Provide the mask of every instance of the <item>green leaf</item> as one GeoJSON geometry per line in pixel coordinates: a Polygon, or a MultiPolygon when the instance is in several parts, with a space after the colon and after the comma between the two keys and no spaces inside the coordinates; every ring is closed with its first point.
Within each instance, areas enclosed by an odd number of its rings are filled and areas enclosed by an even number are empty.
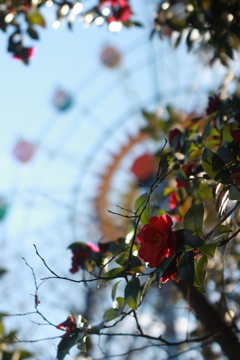
{"type": "Polygon", "coordinates": [[[194,28],[190,29],[190,30],[186,38],[186,42],[188,47],[188,51],[190,51],[193,45],[193,39],[192,41],[191,36],[193,29],[194,28]]]}
{"type": "Polygon", "coordinates": [[[6,275],[7,270],[2,268],[0,268],[0,276],[4,275],[5,273],[6,275]]]}
{"type": "Polygon", "coordinates": [[[151,123],[158,122],[159,118],[157,117],[156,113],[151,113],[144,110],[142,110],[142,115],[143,115],[145,119],[151,123]]]}
{"type": "Polygon", "coordinates": [[[143,27],[145,26],[141,23],[136,21],[132,21],[132,25],[134,25],[138,27],[143,27]]]}
{"type": "Polygon", "coordinates": [[[213,239],[214,239],[226,233],[231,232],[232,232],[232,229],[227,226],[223,225],[218,225],[220,226],[217,226],[213,233],[212,238],[213,239]]]}
{"type": "Polygon", "coordinates": [[[203,246],[198,247],[199,250],[206,254],[212,256],[210,257],[214,257],[215,251],[217,247],[219,242],[213,242],[215,243],[210,243],[202,245],[203,246]]]}
{"type": "Polygon", "coordinates": [[[212,126],[211,125],[211,121],[218,113],[218,111],[216,111],[208,115],[205,119],[204,124],[204,128],[203,137],[205,138],[207,137],[212,126]]]}
{"type": "Polygon", "coordinates": [[[84,337],[81,339],[80,340],[77,344],[77,348],[82,352],[86,353],[87,351],[86,340],[88,336],[87,332],[84,337]]]}
{"type": "Polygon", "coordinates": [[[202,153],[202,150],[192,142],[188,144],[188,148],[186,154],[189,161],[192,161],[196,160],[201,157],[202,153]]]}
{"type": "Polygon", "coordinates": [[[174,232],[177,237],[177,250],[180,251],[187,251],[198,248],[199,246],[203,245],[203,241],[198,235],[194,233],[190,230],[186,229],[181,229],[174,232]]]}
{"type": "Polygon", "coordinates": [[[142,214],[140,220],[143,224],[148,224],[151,216],[151,209],[150,205],[148,201],[148,193],[145,193],[136,199],[134,206],[135,211],[137,216],[140,216],[141,212],[142,214]],[[143,211],[144,207],[146,209],[143,211]]]}
{"type": "Polygon", "coordinates": [[[119,311],[122,312],[126,304],[125,298],[123,297],[117,297],[115,301],[115,304],[119,311]]]}
{"type": "Polygon", "coordinates": [[[68,247],[68,249],[72,249],[70,250],[81,253],[89,253],[90,250],[87,244],[82,242],[77,242],[70,244],[68,247]]]}
{"type": "Polygon", "coordinates": [[[204,136],[219,136],[217,137],[221,136],[221,134],[215,127],[211,126],[212,127],[209,127],[208,133],[204,136]]]}
{"type": "Polygon", "coordinates": [[[171,193],[173,192],[173,189],[168,187],[165,187],[163,190],[163,196],[166,197],[171,193]]]}
{"type": "Polygon", "coordinates": [[[43,16],[37,11],[35,11],[31,13],[27,13],[26,16],[26,21],[31,25],[38,25],[42,27],[45,27],[45,20],[43,16]]]}
{"type": "Polygon", "coordinates": [[[194,275],[194,285],[201,288],[204,292],[206,275],[208,260],[208,256],[206,255],[198,255],[196,259],[194,261],[194,270],[195,268],[194,275]]]}
{"type": "Polygon", "coordinates": [[[73,346],[80,342],[80,344],[83,340],[86,334],[85,331],[79,331],[79,329],[76,333],[66,338],[61,340],[58,346],[57,356],[57,360],[63,360],[73,346]]]}
{"type": "Polygon", "coordinates": [[[205,200],[211,200],[212,198],[212,193],[211,189],[206,183],[200,182],[199,183],[199,184],[197,188],[197,194],[200,199],[205,200]]]}
{"type": "Polygon", "coordinates": [[[1,351],[1,360],[12,360],[12,359],[14,355],[14,353],[12,352],[6,351],[2,350],[4,351],[1,351]]]}
{"type": "Polygon", "coordinates": [[[4,201],[0,199],[0,221],[4,220],[5,217],[8,211],[8,204],[4,202],[4,201]]]}
{"type": "Polygon", "coordinates": [[[121,267],[117,267],[110,270],[103,275],[103,278],[107,278],[105,279],[100,279],[98,283],[100,285],[107,282],[116,279],[114,278],[123,277],[125,274],[125,269],[121,267]]]}
{"type": "Polygon", "coordinates": [[[174,257],[173,255],[173,257],[169,257],[169,258],[164,257],[160,264],[156,267],[156,276],[158,283],[160,280],[160,279],[172,261],[174,257]]]}
{"type": "Polygon", "coordinates": [[[176,47],[180,44],[182,36],[182,34],[180,33],[177,38],[174,44],[174,47],[176,47]]]}
{"type": "Polygon", "coordinates": [[[113,285],[111,294],[113,302],[115,300],[117,289],[118,286],[121,281],[121,280],[117,282],[113,285]]]}
{"type": "Polygon", "coordinates": [[[161,216],[168,213],[165,213],[167,212],[161,209],[156,209],[155,211],[154,209],[154,214],[152,215],[157,216],[161,216]]]}
{"type": "Polygon", "coordinates": [[[179,150],[179,143],[180,145],[181,146],[183,134],[181,133],[179,133],[177,134],[173,137],[172,146],[173,151],[176,152],[179,150]]]}
{"type": "Polygon", "coordinates": [[[225,51],[228,57],[232,59],[234,59],[233,49],[231,45],[226,41],[224,45],[225,45],[225,51]]]}
{"type": "Polygon", "coordinates": [[[176,173],[177,180],[186,182],[187,180],[188,182],[188,179],[185,172],[183,168],[179,168],[181,169],[178,169],[177,174],[176,173]]]}
{"type": "Polygon", "coordinates": [[[231,123],[227,123],[224,125],[223,132],[223,138],[227,143],[231,143],[234,139],[231,135],[231,133],[232,131],[237,129],[238,127],[238,122],[235,122],[231,123]]]}
{"type": "Polygon", "coordinates": [[[88,333],[90,334],[94,334],[99,335],[102,329],[105,322],[105,318],[102,322],[89,328],[88,326],[88,333]]]}
{"type": "Polygon", "coordinates": [[[111,309],[106,310],[104,313],[103,317],[105,320],[105,322],[108,322],[113,320],[120,316],[121,312],[120,313],[118,309],[109,308],[111,309]]]}
{"type": "Polygon", "coordinates": [[[213,148],[214,147],[219,146],[220,141],[218,140],[220,139],[213,139],[206,141],[205,146],[209,148],[213,148]]]}
{"type": "Polygon", "coordinates": [[[133,278],[133,279],[129,281],[125,289],[125,299],[128,306],[134,310],[137,310],[139,301],[140,300],[141,292],[140,283],[139,278],[133,278]]]}
{"type": "Polygon", "coordinates": [[[125,252],[123,253],[115,260],[117,264],[121,265],[123,267],[126,265],[129,257],[129,252],[125,252]]]}
{"type": "Polygon", "coordinates": [[[16,338],[16,332],[17,331],[14,330],[10,331],[7,335],[8,341],[10,342],[14,342],[14,341],[16,338]]]}
{"type": "Polygon", "coordinates": [[[27,31],[29,35],[32,39],[38,40],[39,39],[39,35],[38,35],[37,31],[30,27],[28,27],[27,31]]]}
{"type": "Polygon", "coordinates": [[[179,259],[178,266],[178,270],[179,274],[184,281],[189,284],[194,284],[194,256],[193,252],[184,252],[186,253],[182,253],[179,259]]]}
{"type": "Polygon", "coordinates": [[[88,321],[87,319],[83,318],[83,316],[79,314],[76,320],[76,316],[74,312],[72,311],[71,310],[71,314],[75,320],[76,324],[77,322],[77,327],[82,328],[84,327],[84,323],[85,325],[88,321]]]}
{"type": "Polygon", "coordinates": [[[240,200],[240,193],[238,189],[237,189],[235,185],[231,185],[229,193],[229,199],[232,200],[240,200]]]}
{"type": "Polygon", "coordinates": [[[141,297],[140,301],[142,302],[144,298],[151,286],[155,280],[154,276],[154,272],[152,272],[148,278],[141,286],[141,297]]]}
{"type": "Polygon", "coordinates": [[[18,358],[18,360],[22,360],[28,358],[33,357],[33,354],[27,351],[21,350],[20,349],[20,354],[18,358]]]}
{"type": "Polygon", "coordinates": [[[206,147],[205,149],[202,156],[202,165],[204,170],[210,178],[214,179],[216,181],[224,184],[228,184],[229,182],[230,175],[229,171],[225,168],[225,164],[223,160],[216,154],[206,147]]]}
{"type": "MultiPolygon", "coordinates": [[[[128,268],[128,273],[137,273],[142,271],[143,267],[141,260],[137,257],[131,254],[130,261],[128,268]]],[[[129,257],[129,253],[127,252],[123,253],[116,259],[116,262],[120,265],[125,268],[128,262],[129,257]]]]}
{"type": "Polygon", "coordinates": [[[184,220],[184,228],[185,228],[195,233],[201,237],[202,235],[202,231],[204,212],[204,208],[203,203],[199,203],[192,206],[191,207],[187,212],[185,215],[184,220]]]}
{"type": "Polygon", "coordinates": [[[226,147],[221,147],[217,150],[216,154],[223,160],[225,164],[236,160],[236,154],[230,149],[226,147]]]}
{"type": "Polygon", "coordinates": [[[113,308],[106,310],[103,316],[105,322],[107,322],[111,321],[120,316],[126,304],[126,302],[124,298],[122,297],[117,297],[115,301],[116,308],[113,308]]]}

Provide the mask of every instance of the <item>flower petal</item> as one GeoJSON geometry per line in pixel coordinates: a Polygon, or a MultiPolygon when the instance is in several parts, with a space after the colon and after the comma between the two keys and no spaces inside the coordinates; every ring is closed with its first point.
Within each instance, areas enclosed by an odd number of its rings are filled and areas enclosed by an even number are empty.
{"type": "Polygon", "coordinates": [[[165,214],[161,216],[155,216],[150,218],[150,225],[162,231],[169,231],[171,228],[173,224],[172,219],[167,215],[165,214]]]}

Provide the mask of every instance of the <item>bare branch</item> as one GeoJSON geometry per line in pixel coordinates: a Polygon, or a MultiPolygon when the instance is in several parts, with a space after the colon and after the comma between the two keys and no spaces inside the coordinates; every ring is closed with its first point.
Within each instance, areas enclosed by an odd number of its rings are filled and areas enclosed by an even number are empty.
{"type": "Polygon", "coordinates": [[[61,338],[61,336],[58,336],[45,338],[33,340],[19,340],[15,335],[16,341],[13,342],[18,343],[35,343],[48,340],[52,340],[61,338]]]}
{"type": "MultiPolygon", "coordinates": [[[[150,344],[152,345],[148,345],[133,349],[131,349],[124,353],[112,355],[105,355],[104,357],[93,359],[96,360],[104,360],[112,358],[124,356],[129,354],[130,353],[131,353],[142,350],[152,347],[160,347],[163,345],[150,344]]],[[[161,349],[167,352],[166,349],[162,348],[164,349],[161,349]]]]}

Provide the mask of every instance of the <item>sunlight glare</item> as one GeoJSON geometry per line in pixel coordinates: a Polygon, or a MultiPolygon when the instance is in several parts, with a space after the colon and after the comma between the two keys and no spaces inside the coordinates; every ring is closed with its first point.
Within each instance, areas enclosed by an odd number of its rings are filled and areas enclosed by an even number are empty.
{"type": "Polygon", "coordinates": [[[94,22],[97,26],[102,25],[104,21],[104,18],[102,17],[97,17],[94,22]]]}
{"type": "Polygon", "coordinates": [[[84,17],[84,21],[87,23],[91,23],[93,19],[93,15],[90,13],[86,14],[84,17]]]}
{"type": "Polygon", "coordinates": [[[122,27],[122,23],[120,22],[116,22],[114,21],[110,23],[109,26],[109,30],[112,32],[118,32],[120,31],[122,27]]]}
{"type": "Polygon", "coordinates": [[[74,13],[74,14],[78,14],[82,12],[83,6],[81,3],[76,3],[73,7],[73,9],[72,9],[74,13]]]}
{"type": "Polygon", "coordinates": [[[47,0],[45,4],[47,7],[51,7],[53,5],[53,1],[51,0],[47,0]]]}
{"type": "Polygon", "coordinates": [[[129,244],[133,236],[134,232],[135,231],[132,231],[128,233],[126,237],[125,243],[128,244],[129,244]]]}
{"type": "Polygon", "coordinates": [[[64,4],[61,9],[60,12],[62,16],[66,16],[69,10],[69,5],[68,4],[64,4]]]}
{"type": "Polygon", "coordinates": [[[55,20],[52,24],[52,28],[54,29],[58,29],[59,28],[61,23],[60,22],[59,20],[55,20]]]}
{"type": "Polygon", "coordinates": [[[162,4],[162,8],[163,10],[167,10],[169,8],[170,4],[167,2],[166,2],[162,4]]]}
{"type": "Polygon", "coordinates": [[[110,9],[109,8],[105,8],[102,10],[102,14],[105,16],[108,16],[110,13],[110,9]]]}
{"type": "Polygon", "coordinates": [[[6,15],[4,19],[6,23],[10,23],[14,18],[14,13],[10,13],[6,15]]]}

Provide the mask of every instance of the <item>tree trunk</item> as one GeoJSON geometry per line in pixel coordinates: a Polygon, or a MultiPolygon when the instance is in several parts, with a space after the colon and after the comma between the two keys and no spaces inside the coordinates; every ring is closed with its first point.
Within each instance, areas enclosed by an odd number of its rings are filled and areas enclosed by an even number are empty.
{"type": "Polygon", "coordinates": [[[222,350],[227,357],[231,360],[240,360],[240,343],[238,338],[235,332],[233,326],[232,328],[224,322],[218,313],[207,300],[205,296],[201,293],[193,286],[189,285],[182,281],[178,282],[180,283],[175,283],[178,288],[182,293],[185,299],[189,304],[195,313],[196,316],[204,326],[209,333],[213,333],[213,339],[221,346],[222,350]]]}

